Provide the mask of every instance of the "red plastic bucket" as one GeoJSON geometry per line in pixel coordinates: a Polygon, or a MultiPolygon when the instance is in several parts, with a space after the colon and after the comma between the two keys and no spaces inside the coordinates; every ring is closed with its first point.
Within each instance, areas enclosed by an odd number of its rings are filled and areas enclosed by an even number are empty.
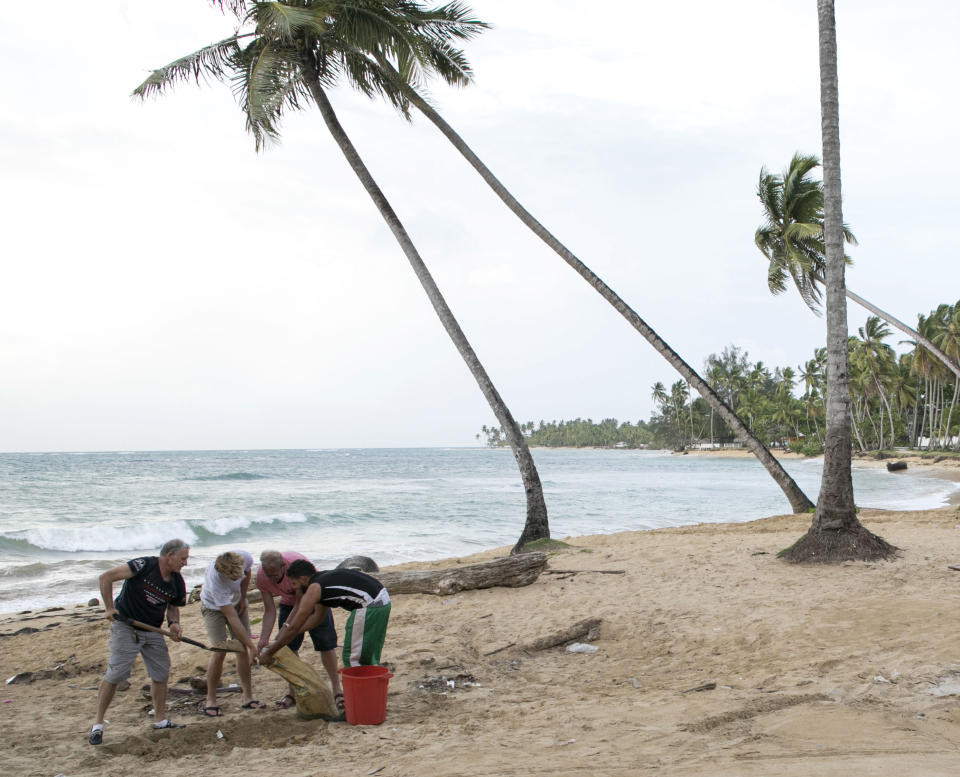
{"type": "Polygon", "coordinates": [[[379,666],[359,666],[340,669],[344,696],[346,720],[350,725],[379,725],[385,721],[388,684],[393,675],[387,668],[379,666]]]}

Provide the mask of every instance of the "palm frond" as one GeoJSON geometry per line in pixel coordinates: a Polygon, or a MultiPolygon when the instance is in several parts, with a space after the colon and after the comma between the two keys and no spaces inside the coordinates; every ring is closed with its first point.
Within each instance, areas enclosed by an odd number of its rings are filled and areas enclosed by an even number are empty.
{"type": "Polygon", "coordinates": [[[142,99],[152,96],[159,96],[179,82],[199,81],[210,78],[225,81],[232,74],[234,63],[240,51],[239,37],[237,33],[228,38],[207,46],[193,53],[180,58],[159,69],[152,71],[149,77],[132,91],[132,96],[142,99]]]}
{"type": "Polygon", "coordinates": [[[278,39],[285,43],[290,43],[302,35],[321,36],[326,32],[329,26],[329,13],[333,4],[325,2],[319,3],[310,3],[306,6],[280,2],[257,2],[251,10],[248,19],[256,25],[257,33],[271,38],[278,39]]]}
{"type": "Polygon", "coordinates": [[[257,150],[261,150],[267,143],[278,139],[280,118],[287,109],[299,109],[305,96],[298,66],[298,52],[292,48],[285,48],[281,42],[259,38],[244,50],[240,59],[243,67],[237,69],[233,82],[233,91],[245,113],[247,129],[253,134],[257,150]]]}

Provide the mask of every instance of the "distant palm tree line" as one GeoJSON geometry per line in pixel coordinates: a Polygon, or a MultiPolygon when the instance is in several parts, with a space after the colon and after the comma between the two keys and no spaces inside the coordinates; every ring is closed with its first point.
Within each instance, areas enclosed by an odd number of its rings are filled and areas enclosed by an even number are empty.
{"type": "MultiPolygon", "coordinates": [[[[942,362],[916,343],[911,351],[898,355],[887,341],[892,331],[880,318],[871,316],[848,341],[850,366],[850,392],[854,451],[866,452],[904,446],[936,450],[960,450],[960,381],[942,362]]],[[[809,456],[823,453],[826,379],[826,349],[816,348],[812,358],[797,367],[767,367],[762,361],[751,362],[747,353],[734,345],[706,358],[703,373],[712,387],[766,446],[788,448],[809,456]]],[[[682,379],[669,386],[657,381],[650,391],[656,406],[648,421],[622,422],[610,418],[595,422],[590,418],[520,424],[530,446],[655,448],[681,450],[700,445],[721,445],[735,442],[735,435],[700,397],[691,398],[690,388],[682,379]]],[[[952,360],[960,359],[960,299],[954,305],[943,304],[926,316],[920,315],[918,329],[952,360]]],[[[505,445],[502,429],[484,426],[477,437],[493,448],[505,445]]]]}

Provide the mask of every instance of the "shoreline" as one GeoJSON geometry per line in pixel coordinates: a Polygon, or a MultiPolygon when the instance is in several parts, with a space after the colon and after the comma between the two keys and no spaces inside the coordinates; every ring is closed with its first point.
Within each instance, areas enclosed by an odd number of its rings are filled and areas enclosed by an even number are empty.
{"type": "MultiPolygon", "coordinates": [[[[960,484],[960,459],[949,459],[935,463],[931,459],[913,455],[890,460],[902,460],[908,463],[908,468],[900,472],[890,473],[888,477],[909,477],[914,476],[934,478],[960,484]]],[[[70,599],[50,597],[33,604],[28,602],[0,611],[0,618],[23,614],[34,614],[44,611],[54,612],[58,609],[75,609],[84,606],[78,603],[100,594],[96,591],[95,578],[91,578],[88,595],[70,599]]],[[[663,451],[658,453],[673,455],[686,455],[703,458],[754,459],[753,454],[745,449],[724,449],[720,450],[690,451],[685,454],[663,451]]],[[[853,466],[857,469],[879,470],[884,468],[887,460],[877,460],[871,456],[853,459],[853,466]]],[[[806,460],[811,459],[788,451],[778,451],[773,453],[781,460],[806,460]]],[[[944,505],[960,505],[960,488],[956,488],[945,497],[944,505]]],[[[908,505],[892,509],[930,509],[928,504],[908,505]]],[[[395,563],[430,564],[439,560],[426,559],[395,563]]],[[[629,527],[621,531],[630,531],[629,527]]]]}
{"type": "MultiPolygon", "coordinates": [[[[819,774],[945,774],[955,768],[960,722],[957,697],[960,673],[955,656],[959,573],[948,570],[960,553],[960,509],[947,507],[924,511],[864,510],[860,519],[903,551],[892,562],[791,566],[775,556],[808,528],[810,515],[781,515],[744,523],[710,524],[568,538],[549,557],[549,570],[527,587],[472,590],[448,596],[396,595],[383,657],[392,667],[386,722],[377,728],[299,721],[288,711],[241,711],[234,697],[223,696],[224,717],[208,721],[186,707],[169,713],[187,729],[156,733],[149,729],[142,662],[136,662],[130,690],[116,694],[102,746],[90,747],[85,740],[107,654],[106,622],[91,608],[0,618],[0,634],[28,627],[39,631],[0,638],[0,675],[34,671],[40,679],[6,685],[0,712],[8,731],[7,771],[24,777],[124,775],[148,765],[156,777],[226,769],[310,776],[321,761],[327,773],[401,775],[621,775],[630,774],[806,777],[814,766],[819,774]],[[518,648],[590,616],[602,619],[593,655],[518,648]]],[[[171,645],[174,681],[197,674],[207,655],[183,643],[171,645]]],[[[266,702],[283,694],[284,682],[265,668],[254,671],[254,695],[266,702]]],[[[390,569],[453,567],[506,554],[505,547],[440,562],[411,562],[390,569]]],[[[186,635],[204,639],[198,604],[180,610],[186,635]]],[[[303,650],[306,661],[319,669],[317,654],[303,650]]],[[[250,615],[260,618],[263,606],[253,603],[250,615]]]]}

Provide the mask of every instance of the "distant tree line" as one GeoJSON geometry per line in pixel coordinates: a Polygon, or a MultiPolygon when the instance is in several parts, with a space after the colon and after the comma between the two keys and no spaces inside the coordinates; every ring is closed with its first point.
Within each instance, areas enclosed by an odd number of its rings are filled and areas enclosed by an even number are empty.
{"type": "MultiPolygon", "coordinates": [[[[849,341],[850,389],[853,419],[853,449],[862,452],[902,446],[939,450],[960,450],[960,379],[916,341],[913,350],[898,356],[886,341],[892,332],[880,318],[871,316],[849,341]]],[[[734,345],[705,360],[704,375],[715,392],[746,422],[752,432],[769,447],[790,448],[808,456],[823,452],[826,378],[826,350],[819,347],[803,366],[769,368],[760,361],[751,362],[747,353],[734,345]]],[[[721,445],[735,442],[735,436],[701,396],[692,397],[689,385],[681,379],[668,387],[660,381],[651,388],[655,407],[648,421],[622,422],[610,418],[595,422],[590,418],[521,424],[521,430],[531,446],[652,448],[681,450],[698,445],[721,445]]],[[[953,305],[943,304],[926,316],[920,315],[918,330],[952,360],[960,359],[960,301],[953,305]]],[[[493,448],[506,444],[501,428],[484,426],[477,437],[493,448]]]]}

